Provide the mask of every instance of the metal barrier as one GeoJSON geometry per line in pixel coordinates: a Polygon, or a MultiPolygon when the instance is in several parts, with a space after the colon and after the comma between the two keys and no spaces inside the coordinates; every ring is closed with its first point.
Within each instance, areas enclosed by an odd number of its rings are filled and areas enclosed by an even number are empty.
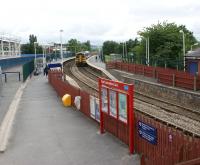
{"type": "MultiPolygon", "coordinates": [[[[135,152],[141,154],[141,161],[142,165],[173,165],[179,163],[181,163],[176,165],[195,165],[199,164],[200,148],[200,138],[195,136],[187,135],[182,131],[175,128],[167,124],[145,115],[141,112],[135,111],[134,114],[134,121],[133,125],[134,129],[134,140],[135,152]],[[186,161],[188,161],[191,164],[186,164],[186,161]],[[196,164],[192,163],[195,162],[196,164]]],[[[58,94],[61,98],[64,94],[69,93],[72,97],[72,102],[74,102],[75,96],[81,96],[81,106],[80,111],[84,113],[88,117],[94,119],[91,115],[90,95],[86,92],[74,87],[67,83],[62,80],[62,75],[61,71],[55,71],[51,70],[48,75],[49,82],[54,88],[58,94]]],[[[124,123],[120,122],[117,126],[117,121],[113,117],[108,115],[104,115],[105,121],[105,128],[114,135],[118,134],[117,137],[127,144],[129,143],[128,135],[128,131],[129,127],[126,127],[124,123]]],[[[108,98],[108,102],[110,101],[108,98]]]]}
{"type": "Polygon", "coordinates": [[[5,78],[5,82],[7,82],[7,74],[14,74],[12,73],[17,74],[18,74],[19,81],[21,81],[21,76],[20,72],[2,72],[3,75],[4,73],[5,78]]]}
{"type": "Polygon", "coordinates": [[[179,163],[175,165],[199,165],[200,163],[200,158],[196,158],[198,159],[194,159],[180,163],[179,163]]]}
{"type": "Polygon", "coordinates": [[[23,81],[25,81],[30,74],[31,76],[32,71],[33,73],[34,67],[34,61],[31,61],[23,65],[23,81]]]}
{"type": "Polygon", "coordinates": [[[174,87],[178,87],[186,89],[195,90],[193,91],[200,90],[200,76],[194,76],[189,74],[189,73],[181,71],[178,71],[174,69],[165,68],[148,66],[143,65],[139,64],[132,64],[120,62],[110,62],[106,63],[106,68],[111,69],[117,69],[132,73],[142,75],[153,78],[157,79],[158,82],[164,84],[169,85],[174,87]]]}

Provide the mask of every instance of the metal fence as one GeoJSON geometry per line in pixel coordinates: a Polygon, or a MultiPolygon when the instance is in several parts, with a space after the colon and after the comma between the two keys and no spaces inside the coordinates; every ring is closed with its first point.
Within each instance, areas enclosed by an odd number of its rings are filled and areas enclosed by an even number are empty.
{"type": "Polygon", "coordinates": [[[197,91],[195,90],[200,90],[200,76],[194,76],[188,73],[189,72],[178,71],[174,69],[167,68],[155,67],[138,64],[134,64],[119,62],[109,62],[105,64],[108,69],[117,69],[125,71],[136,74],[142,75],[153,78],[157,79],[158,82],[164,84],[169,85],[174,87],[178,87],[192,90],[197,91]]]}
{"type": "Polygon", "coordinates": [[[31,76],[32,71],[33,73],[34,67],[34,61],[30,61],[30,62],[24,64],[23,67],[23,81],[25,81],[30,74],[31,76]]]}
{"type": "MultiPolygon", "coordinates": [[[[167,124],[145,115],[135,110],[134,117],[134,134],[135,152],[141,154],[141,165],[173,165],[177,163],[183,162],[194,159],[196,160],[200,155],[200,138],[185,134],[184,131],[179,130],[167,124]],[[152,143],[149,142],[152,137],[148,138],[141,137],[140,131],[141,131],[140,125],[141,121],[146,126],[151,128],[155,130],[155,134],[156,142],[152,143]]],[[[49,82],[54,88],[58,94],[61,98],[64,94],[69,93],[72,97],[73,102],[75,96],[81,96],[81,107],[80,111],[84,113],[87,117],[91,117],[90,106],[90,99],[88,93],[72,86],[66,82],[62,81],[62,75],[61,71],[50,71],[48,76],[49,82]]],[[[108,122],[105,123],[108,131],[115,135],[116,133],[120,136],[116,136],[125,143],[128,144],[128,132],[124,125],[118,125],[114,120],[104,119],[108,122]],[[119,126],[119,130],[115,129],[119,126]]],[[[198,165],[196,164],[183,164],[186,165],[198,165]]],[[[109,116],[103,116],[106,118],[109,116]]]]}

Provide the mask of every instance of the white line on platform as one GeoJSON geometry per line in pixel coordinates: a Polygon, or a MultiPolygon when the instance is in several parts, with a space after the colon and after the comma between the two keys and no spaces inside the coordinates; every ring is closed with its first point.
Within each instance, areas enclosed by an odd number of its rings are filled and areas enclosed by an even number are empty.
{"type": "Polygon", "coordinates": [[[23,91],[27,84],[29,80],[28,79],[25,83],[21,84],[21,85],[17,91],[13,99],[5,116],[2,123],[1,122],[0,131],[0,152],[4,152],[6,149],[6,145],[7,147],[8,140],[10,136],[12,127],[14,121],[15,115],[17,111],[19,103],[21,99],[22,93],[23,95],[23,91]]]}

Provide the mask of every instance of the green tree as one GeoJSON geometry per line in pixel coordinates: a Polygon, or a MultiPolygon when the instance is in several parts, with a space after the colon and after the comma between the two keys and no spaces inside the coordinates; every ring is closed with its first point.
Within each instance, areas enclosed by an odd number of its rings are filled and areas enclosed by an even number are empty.
{"type": "MultiPolygon", "coordinates": [[[[29,43],[25,44],[22,44],[21,47],[22,54],[34,54],[35,52],[34,42],[37,42],[37,37],[35,35],[31,34],[29,36],[29,43]]],[[[42,47],[38,44],[36,44],[36,48],[37,54],[41,54],[42,52],[42,47]]]]}
{"type": "Polygon", "coordinates": [[[80,41],[79,41],[76,39],[70,39],[67,44],[68,50],[72,52],[76,52],[74,53],[81,51],[81,45],[80,41]]]}
{"type": "Polygon", "coordinates": [[[67,49],[72,52],[88,51],[91,51],[91,45],[89,40],[87,41],[82,43],[76,39],[70,39],[67,44],[67,49]]]}
{"type": "Polygon", "coordinates": [[[119,54],[120,52],[121,47],[120,44],[114,41],[105,41],[103,44],[103,50],[105,55],[111,55],[109,54],[114,53],[119,54]]]}
{"type": "MultiPolygon", "coordinates": [[[[34,47],[35,49],[34,44],[34,42],[37,42],[37,37],[32,34],[30,35],[29,36],[29,46],[30,44],[29,49],[30,54],[34,54],[35,52],[34,47]]],[[[37,46],[38,46],[38,45],[37,44],[37,46]]]]}
{"type": "MultiPolygon", "coordinates": [[[[143,37],[140,47],[143,49],[142,54],[145,54],[145,50],[146,46],[145,38],[149,37],[150,53],[150,62],[151,64],[155,64],[155,63],[160,66],[165,66],[166,63],[168,67],[172,67],[175,68],[177,64],[178,61],[183,61],[183,52],[182,54],[183,44],[182,35],[179,30],[183,30],[185,37],[186,51],[189,50],[191,45],[195,43],[197,41],[193,35],[193,33],[187,29],[183,24],[179,26],[174,23],[170,23],[164,22],[163,23],[159,23],[150,27],[144,28],[142,32],[140,30],[139,35],[143,37]]],[[[140,52],[141,54],[141,49],[140,52]]]]}
{"type": "Polygon", "coordinates": [[[85,51],[91,51],[91,45],[89,40],[87,41],[82,43],[81,46],[82,44],[82,49],[85,51]]]}

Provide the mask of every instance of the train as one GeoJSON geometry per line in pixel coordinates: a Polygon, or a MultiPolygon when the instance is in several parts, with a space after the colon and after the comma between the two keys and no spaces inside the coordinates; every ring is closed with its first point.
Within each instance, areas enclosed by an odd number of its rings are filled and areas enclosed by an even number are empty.
{"type": "Polygon", "coordinates": [[[78,52],[77,54],[76,52],[75,61],[76,66],[87,66],[87,65],[86,61],[89,56],[89,53],[87,52],[78,52]]]}

